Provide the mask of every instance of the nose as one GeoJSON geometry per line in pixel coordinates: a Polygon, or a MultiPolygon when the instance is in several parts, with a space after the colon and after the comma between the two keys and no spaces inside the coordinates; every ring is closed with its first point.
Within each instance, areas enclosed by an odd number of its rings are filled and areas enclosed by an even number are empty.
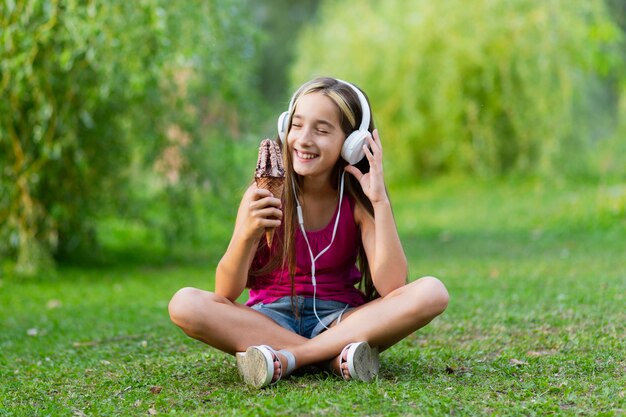
{"type": "Polygon", "coordinates": [[[312,129],[306,126],[304,126],[296,130],[292,129],[289,133],[289,137],[292,143],[298,143],[304,145],[309,145],[313,143],[312,136],[312,129]]]}

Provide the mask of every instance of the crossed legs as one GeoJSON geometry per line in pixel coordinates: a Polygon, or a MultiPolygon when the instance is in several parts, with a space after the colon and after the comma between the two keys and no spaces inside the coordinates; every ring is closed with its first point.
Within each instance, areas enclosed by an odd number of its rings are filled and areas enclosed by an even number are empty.
{"type": "MultiPolygon", "coordinates": [[[[170,317],[187,335],[230,354],[246,350],[250,346],[265,344],[276,349],[287,349],[295,355],[297,368],[331,360],[337,357],[347,344],[357,341],[365,341],[382,351],[424,326],[444,311],[448,303],[448,293],[444,285],[436,278],[424,277],[397,289],[384,297],[375,300],[345,314],[340,323],[312,339],[308,339],[281,327],[272,320],[257,311],[210,292],[191,288],[183,288],[176,293],[169,304],[170,317]]],[[[286,366],[286,358],[280,355],[281,362],[286,366]]]]}

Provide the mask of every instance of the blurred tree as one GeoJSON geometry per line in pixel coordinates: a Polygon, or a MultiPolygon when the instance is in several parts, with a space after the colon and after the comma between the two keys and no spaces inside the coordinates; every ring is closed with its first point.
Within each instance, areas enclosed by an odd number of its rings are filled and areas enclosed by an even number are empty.
{"type": "Polygon", "coordinates": [[[301,29],[314,20],[320,1],[316,0],[308,0],[295,2],[288,0],[264,0],[254,2],[256,20],[259,24],[263,33],[259,56],[259,89],[262,96],[268,103],[275,104],[280,108],[285,106],[286,97],[291,87],[288,82],[287,73],[290,64],[294,59],[297,36],[301,29]]]}
{"type": "MultiPolygon", "coordinates": [[[[592,114],[607,113],[615,122],[610,131],[605,131],[598,139],[591,150],[591,159],[592,169],[606,179],[617,178],[622,181],[626,180],[626,165],[623,160],[626,153],[626,47],[621,47],[622,62],[617,71],[613,71],[603,82],[601,86],[605,91],[605,103],[595,100],[595,109],[588,111],[592,114]]],[[[622,0],[606,0],[608,11],[614,21],[621,27],[622,33],[621,40],[626,39],[626,3],[622,0]]]]}
{"type": "MultiPolygon", "coordinates": [[[[178,25],[170,27],[170,38],[177,53],[167,97],[171,110],[165,117],[166,146],[156,160],[155,169],[160,173],[162,192],[156,195],[168,212],[159,225],[165,233],[165,243],[170,247],[180,241],[200,243],[208,231],[199,224],[208,215],[220,216],[225,207],[232,205],[233,195],[240,196],[232,191],[242,185],[242,180],[252,175],[239,160],[241,149],[252,149],[251,155],[255,154],[257,137],[247,137],[248,125],[257,126],[261,118],[262,101],[257,90],[260,32],[256,23],[253,4],[245,0],[182,3],[169,6],[168,14],[181,15],[171,20],[178,25]]],[[[144,179],[150,183],[153,177],[151,172],[144,179]]],[[[142,192],[144,186],[134,187],[142,192]]]]}
{"type": "Polygon", "coordinates": [[[514,0],[503,2],[480,0],[469,5],[460,0],[423,1],[409,2],[391,0],[383,2],[323,2],[318,22],[303,32],[297,47],[298,54],[291,78],[297,84],[314,75],[328,74],[346,78],[362,86],[371,99],[375,116],[386,141],[388,158],[394,161],[388,168],[393,178],[407,178],[444,171],[461,171],[484,175],[496,175],[509,172],[554,174],[579,163],[599,112],[615,115],[615,100],[606,99],[606,91],[595,86],[624,65],[619,49],[623,46],[621,31],[612,21],[602,0],[514,0]],[[609,103],[609,108],[598,108],[588,93],[600,91],[600,103],[609,103]]]}
{"type": "Polygon", "coordinates": [[[176,154],[176,149],[192,154],[202,139],[239,126],[235,106],[252,107],[250,89],[256,42],[247,12],[247,0],[194,1],[177,4],[160,0],[98,2],[94,1],[8,0],[0,4],[0,55],[2,72],[0,84],[0,256],[17,258],[17,271],[32,274],[51,264],[53,258],[75,257],[93,250],[96,244],[93,226],[94,216],[107,207],[119,205],[129,207],[129,175],[159,161],[164,183],[185,170],[199,172],[206,176],[217,175],[208,163],[195,165],[176,154]],[[201,118],[204,122],[191,132],[186,132],[184,123],[201,118]]]}
{"type": "Polygon", "coordinates": [[[626,31],[626,3],[622,0],[606,0],[610,11],[616,22],[621,26],[622,30],[626,31]]]}

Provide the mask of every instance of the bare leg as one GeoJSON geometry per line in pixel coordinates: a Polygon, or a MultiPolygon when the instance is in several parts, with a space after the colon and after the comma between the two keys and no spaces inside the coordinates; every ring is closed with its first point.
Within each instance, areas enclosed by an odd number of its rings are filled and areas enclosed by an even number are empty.
{"type": "Polygon", "coordinates": [[[246,306],[231,301],[214,293],[193,288],[183,288],[175,294],[169,304],[169,311],[172,321],[177,325],[188,335],[218,349],[231,354],[244,351],[250,346],[265,344],[278,349],[303,343],[308,339],[282,327],[266,316],[246,306]]]}
{"type": "MultiPolygon", "coordinates": [[[[250,346],[265,344],[277,349],[286,349],[292,352],[296,358],[296,367],[300,367],[332,360],[334,364],[338,363],[338,355],[347,344],[357,341],[365,341],[381,350],[386,349],[427,324],[447,308],[448,294],[443,284],[435,278],[425,277],[404,286],[381,298],[346,313],[340,324],[332,327],[313,339],[307,339],[283,328],[261,313],[210,292],[191,288],[183,288],[176,293],[170,302],[169,311],[173,322],[183,329],[186,334],[230,354],[245,350],[250,346]]],[[[279,354],[283,369],[287,367],[286,358],[279,354]]]]}
{"type": "Polygon", "coordinates": [[[287,347],[295,356],[298,367],[320,362],[331,359],[336,372],[338,371],[338,355],[347,344],[358,341],[367,341],[372,347],[378,347],[381,351],[391,346],[425,325],[444,311],[448,303],[448,294],[443,284],[435,278],[425,277],[400,288],[384,297],[373,301],[352,311],[337,325],[332,327],[315,338],[287,347]]]}

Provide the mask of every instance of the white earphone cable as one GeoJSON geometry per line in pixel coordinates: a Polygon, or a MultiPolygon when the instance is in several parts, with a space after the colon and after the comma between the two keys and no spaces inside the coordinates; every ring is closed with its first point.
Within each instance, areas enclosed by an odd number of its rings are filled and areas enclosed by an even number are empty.
{"type": "Polygon", "coordinates": [[[304,222],[302,210],[298,199],[295,193],[295,186],[292,179],[292,184],[297,206],[297,213],[299,225],[307,246],[311,261],[311,277],[313,288],[313,305],[314,313],[319,322],[327,329],[329,329],[320,319],[316,310],[316,278],[315,274],[316,270],[315,262],[326,252],[329,250],[335,238],[340,218],[344,187],[344,181],[345,171],[341,174],[338,208],[332,235],[329,245],[321,251],[314,257],[304,226],[304,222]]]}

